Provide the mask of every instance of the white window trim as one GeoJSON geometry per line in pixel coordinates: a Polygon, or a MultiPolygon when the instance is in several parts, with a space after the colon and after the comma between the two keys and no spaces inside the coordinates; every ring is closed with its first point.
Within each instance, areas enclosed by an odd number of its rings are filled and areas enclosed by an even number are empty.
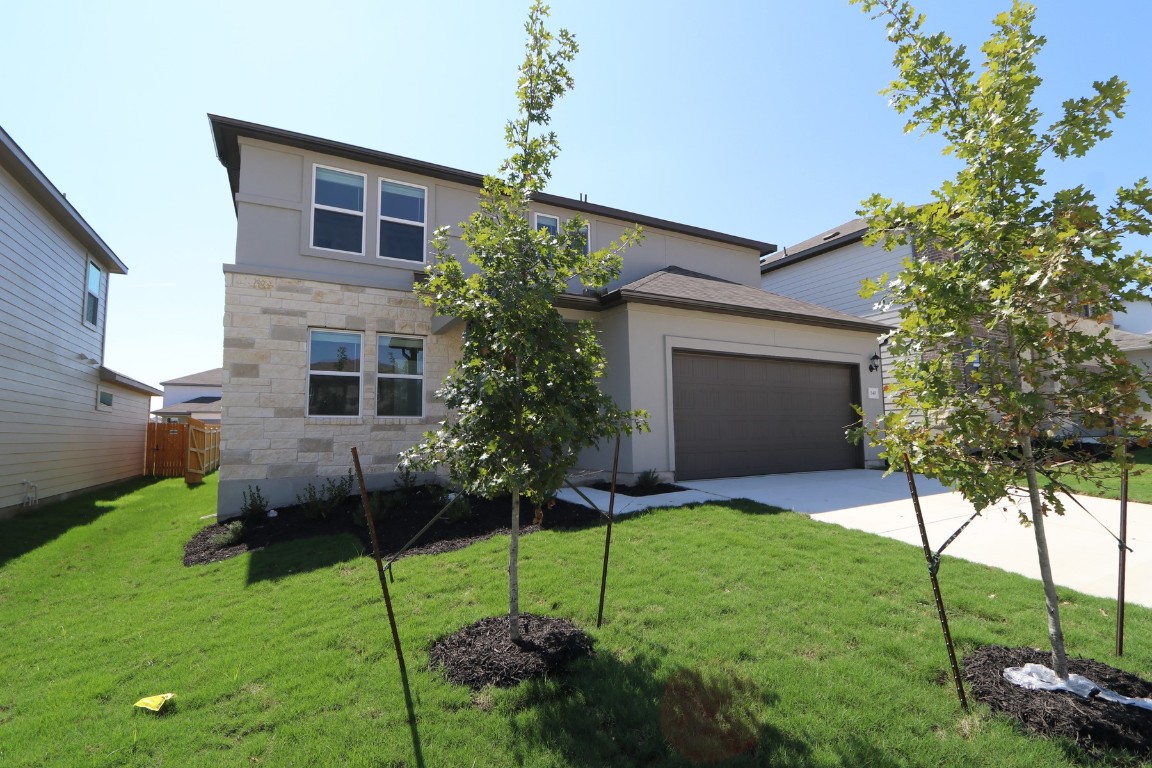
{"type": "Polygon", "coordinates": [[[429,187],[386,177],[378,177],[376,206],[377,220],[375,256],[379,260],[393,264],[424,265],[428,262],[428,238],[427,234],[429,201],[429,187]],[[384,182],[419,189],[424,192],[424,219],[418,224],[421,228],[421,241],[423,245],[419,261],[380,255],[381,229],[381,223],[387,221],[415,227],[418,223],[411,220],[392,217],[379,213],[382,196],[382,186],[384,182]]]}
{"type": "Polygon", "coordinates": [[[421,350],[425,355],[426,362],[427,342],[426,337],[403,334],[379,332],[376,339],[377,371],[376,377],[378,383],[381,379],[412,379],[421,380],[420,415],[387,415],[379,413],[379,405],[378,384],[376,390],[377,394],[376,417],[383,419],[422,419],[426,416],[425,401],[425,388],[424,381],[426,377],[424,373],[418,374],[387,374],[379,372],[379,345],[381,337],[394,338],[401,338],[418,340],[422,342],[421,350]]]}
{"type": "Polygon", "coordinates": [[[305,413],[307,418],[324,419],[358,419],[362,417],[364,406],[364,397],[363,374],[365,353],[364,344],[364,334],[359,331],[329,328],[309,328],[305,390],[305,413]],[[354,377],[359,379],[357,405],[357,413],[348,415],[314,414],[310,413],[310,406],[311,378],[313,374],[327,376],[354,377]],[[337,333],[357,336],[360,340],[360,369],[353,373],[337,371],[314,371],[311,367],[311,353],[313,334],[318,333],[337,333]]]}
{"type": "Polygon", "coordinates": [[[309,217],[309,235],[308,244],[310,249],[332,253],[350,255],[364,255],[366,242],[366,212],[369,201],[369,191],[367,185],[368,174],[314,162],[312,171],[310,197],[311,205],[309,217]],[[348,251],[315,245],[315,210],[323,210],[350,215],[358,215],[361,219],[361,239],[359,251],[348,251]],[[324,169],[361,177],[364,184],[363,190],[365,211],[359,211],[320,204],[316,202],[317,169],[324,169]]]}
{"type": "Polygon", "coordinates": [[[555,222],[555,227],[558,234],[561,226],[561,220],[558,215],[536,212],[534,215],[534,229],[539,230],[543,228],[541,225],[542,224],[541,219],[549,219],[555,222]]]}
{"type": "Polygon", "coordinates": [[[91,328],[99,328],[100,306],[103,301],[105,270],[92,259],[86,259],[84,274],[82,310],[82,324],[91,328]],[[88,284],[90,272],[94,267],[99,275],[99,284],[96,296],[96,316],[94,322],[89,322],[88,315],[89,298],[91,294],[88,284]]]}
{"type": "Polygon", "coordinates": [[[585,249],[585,255],[591,254],[595,250],[591,246],[593,229],[591,220],[584,219],[585,249]]]}

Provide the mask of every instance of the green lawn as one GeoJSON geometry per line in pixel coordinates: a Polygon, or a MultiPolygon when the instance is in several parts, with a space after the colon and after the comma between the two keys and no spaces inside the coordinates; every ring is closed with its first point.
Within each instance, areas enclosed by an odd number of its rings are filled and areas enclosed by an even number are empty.
{"type": "MultiPolygon", "coordinates": [[[[399,561],[392,588],[418,721],[410,730],[374,564],[348,536],[291,543],[209,566],[182,567],[182,546],[214,508],[215,480],[195,490],[169,479],[104,491],[0,524],[0,766],[532,766],[689,766],[660,730],[667,683],[694,675],[733,698],[759,744],[754,755],[719,763],[734,766],[1056,766],[1084,764],[1066,745],[1025,736],[980,705],[964,716],[947,679],[947,660],[921,554],[917,548],[744,502],[661,510],[622,522],[614,529],[613,562],[603,629],[594,628],[603,530],[534,533],[521,543],[522,611],[566,616],[588,630],[598,651],[565,678],[476,693],[450,684],[426,666],[429,642],[506,607],[506,538],[496,538],[453,553],[399,561]],[[157,716],[133,708],[137,698],[170,691],[177,695],[171,712],[157,716]]],[[[1041,587],[1022,577],[946,558],[940,575],[959,652],[987,643],[1044,645],[1045,623],[1041,587]]],[[[1070,650],[1152,678],[1152,610],[1129,607],[1127,656],[1113,658],[1113,602],[1065,592],[1063,613],[1070,650]]]]}
{"type": "MultiPolygon", "coordinates": [[[[1108,460],[1092,465],[1094,478],[1086,480],[1067,481],[1068,485],[1077,493],[1104,498],[1120,499],[1120,478],[1121,472],[1114,461],[1108,460]]],[[[1152,447],[1135,450],[1133,454],[1135,466],[1130,472],[1128,497],[1130,501],[1152,503],[1152,447]]]]}

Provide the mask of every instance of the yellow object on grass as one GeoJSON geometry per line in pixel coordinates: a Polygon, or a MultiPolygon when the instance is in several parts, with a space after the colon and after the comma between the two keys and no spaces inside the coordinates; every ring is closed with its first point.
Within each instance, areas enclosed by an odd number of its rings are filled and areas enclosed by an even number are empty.
{"type": "Polygon", "coordinates": [[[156,712],[160,711],[169,700],[175,697],[175,693],[166,693],[143,698],[135,703],[135,706],[156,712]]]}

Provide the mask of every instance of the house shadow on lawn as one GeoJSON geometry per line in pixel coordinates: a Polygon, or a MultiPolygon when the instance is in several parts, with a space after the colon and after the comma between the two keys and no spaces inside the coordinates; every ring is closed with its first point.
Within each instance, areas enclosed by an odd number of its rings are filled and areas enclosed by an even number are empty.
{"type": "Polygon", "coordinates": [[[77,495],[70,498],[22,510],[14,517],[0,520],[0,567],[51,542],[74,528],[87,525],[117,508],[119,499],[163,480],[159,478],[143,477],[109,486],[98,490],[77,495]]]}
{"type": "MultiPolygon", "coordinates": [[[[808,765],[813,758],[809,745],[771,725],[773,709],[781,706],[776,694],[740,677],[681,668],[665,679],[657,675],[657,664],[643,657],[625,662],[604,651],[573,666],[568,676],[558,681],[530,681],[524,704],[537,712],[534,718],[518,718],[513,723],[513,749],[522,763],[542,749],[561,753],[566,765],[589,768],[611,765],[727,765],[731,766],[808,765]]],[[[843,766],[893,766],[880,749],[856,737],[845,740],[837,749],[843,766]]]]}
{"type": "Polygon", "coordinates": [[[361,557],[365,555],[363,544],[358,538],[350,533],[323,535],[278,542],[250,552],[246,582],[250,585],[263,581],[276,580],[289,576],[325,568],[361,557]]]}

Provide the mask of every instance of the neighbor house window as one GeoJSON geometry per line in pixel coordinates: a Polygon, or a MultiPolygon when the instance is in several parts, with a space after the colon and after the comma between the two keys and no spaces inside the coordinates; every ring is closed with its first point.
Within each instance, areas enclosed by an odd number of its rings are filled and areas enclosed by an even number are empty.
{"type": "Polygon", "coordinates": [[[100,389],[97,394],[97,410],[111,410],[113,405],[113,393],[100,389]]]}
{"type": "Polygon", "coordinates": [[[364,252],[364,221],[366,176],[317,165],[314,169],[312,236],[312,247],[359,254],[364,252]]]}
{"type": "Polygon", "coordinates": [[[102,283],[102,270],[93,262],[89,261],[87,266],[86,285],[86,293],[84,313],[84,321],[91,325],[98,325],[99,311],[102,283]]]}
{"type": "Polygon", "coordinates": [[[426,246],[425,226],[426,222],[426,189],[423,187],[382,179],[380,185],[379,245],[378,252],[380,257],[419,262],[424,262],[426,246]]]}
{"type": "Polygon", "coordinates": [[[389,335],[379,335],[378,341],[377,414],[381,416],[413,416],[418,417],[423,415],[423,382],[424,352],[423,339],[389,335]]]}
{"type": "Polygon", "coordinates": [[[359,333],[313,330],[310,334],[309,357],[308,416],[359,416],[360,410],[362,339],[359,333]]]}
{"type": "Polygon", "coordinates": [[[535,217],[536,230],[545,230],[554,236],[558,236],[560,224],[559,218],[555,216],[537,213],[535,217]]]}

